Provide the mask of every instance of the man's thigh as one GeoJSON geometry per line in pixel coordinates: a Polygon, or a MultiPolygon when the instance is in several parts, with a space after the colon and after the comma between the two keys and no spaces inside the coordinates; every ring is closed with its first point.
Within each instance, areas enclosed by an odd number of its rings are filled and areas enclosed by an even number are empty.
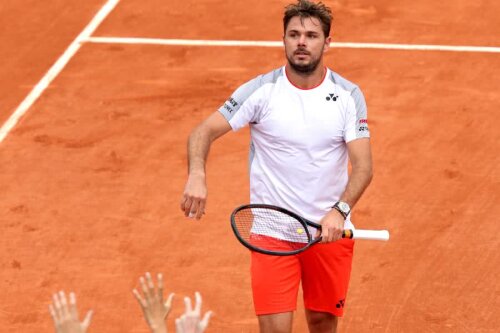
{"type": "Polygon", "coordinates": [[[344,239],[331,243],[314,245],[303,253],[299,254],[302,271],[302,286],[304,297],[304,304],[306,309],[318,312],[326,312],[338,317],[342,317],[351,272],[354,241],[349,239],[344,239]]]}
{"type": "Polygon", "coordinates": [[[251,252],[251,266],[252,288],[255,311],[257,315],[265,315],[290,312],[294,311],[296,308],[298,289],[300,284],[301,272],[300,263],[297,256],[274,256],[261,254],[256,252],[251,252]]]}

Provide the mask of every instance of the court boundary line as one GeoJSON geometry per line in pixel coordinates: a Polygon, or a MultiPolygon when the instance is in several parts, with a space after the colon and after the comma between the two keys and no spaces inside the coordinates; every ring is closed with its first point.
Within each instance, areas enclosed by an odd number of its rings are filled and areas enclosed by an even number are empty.
{"type": "MultiPolygon", "coordinates": [[[[201,46],[258,47],[269,47],[274,48],[279,47],[283,47],[282,41],[254,41],[232,40],[205,40],[183,39],[139,38],[141,37],[89,37],[81,42],[89,43],[112,44],[131,44],[154,45],[183,46],[201,46]]],[[[373,43],[338,42],[332,42],[330,45],[335,48],[373,49],[398,50],[421,51],[440,51],[457,52],[500,53],[500,47],[484,46],[435,45],[415,44],[373,43]]]]}
{"type": "Polygon", "coordinates": [[[52,66],[19,105],[12,114],[2,126],[0,129],[0,144],[19,121],[20,119],[42,94],[63,69],[80,48],[84,40],[88,39],[95,30],[116,6],[120,0],[108,0],[87,25],[68,47],[65,51],[52,66]]]}
{"type": "MultiPolygon", "coordinates": [[[[116,6],[120,0],[108,0],[100,9],[89,23],[67,48],[64,52],[29,93],[5,122],[0,129],[0,144],[6,137],[28,110],[36,101],[63,69],[84,43],[113,44],[131,44],[154,45],[183,46],[220,46],[225,47],[229,46],[244,47],[262,47],[279,48],[283,47],[282,41],[254,41],[232,40],[205,40],[183,39],[142,38],[138,37],[91,37],[92,34],[116,6]]],[[[500,53],[500,47],[482,46],[466,46],[411,44],[371,43],[341,42],[332,42],[330,45],[335,48],[372,49],[419,51],[475,52],[476,53],[500,53]]]]}

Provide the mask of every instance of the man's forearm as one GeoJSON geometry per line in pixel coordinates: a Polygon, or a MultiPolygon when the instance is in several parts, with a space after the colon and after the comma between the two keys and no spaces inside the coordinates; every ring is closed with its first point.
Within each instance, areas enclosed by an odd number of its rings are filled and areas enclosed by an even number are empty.
{"type": "Polygon", "coordinates": [[[371,167],[366,167],[362,168],[352,169],[346,189],[340,199],[342,201],[348,203],[351,208],[354,206],[361,197],[363,193],[370,183],[372,178],[372,171],[371,167]]]}
{"type": "Polygon", "coordinates": [[[209,135],[207,131],[202,128],[204,127],[198,127],[190,136],[188,142],[188,171],[190,175],[192,174],[205,175],[205,167],[212,140],[209,135]]]}

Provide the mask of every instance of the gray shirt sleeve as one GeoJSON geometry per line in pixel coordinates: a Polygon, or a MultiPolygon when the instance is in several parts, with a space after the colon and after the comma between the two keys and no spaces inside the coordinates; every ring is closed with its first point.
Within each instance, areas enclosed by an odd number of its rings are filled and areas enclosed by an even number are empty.
{"type": "MultiPolygon", "coordinates": [[[[244,115],[240,115],[247,123],[252,122],[256,122],[258,119],[258,114],[261,103],[257,100],[252,101],[252,98],[256,96],[259,89],[268,84],[274,84],[282,74],[283,69],[280,68],[263,75],[260,75],[240,86],[225,102],[218,110],[233,127],[234,124],[230,121],[235,115],[243,110],[244,115]]],[[[241,123],[243,119],[239,119],[238,123],[241,123]]]]}
{"type": "Polygon", "coordinates": [[[348,127],[346,130],[346,141],[349,141],[360,138],[366,138],[370,137],[367,118],[367,109],[365,100],[364,96],[358,86],[351,93],[351,100],[349,104],[348,116],[350,120],[348,123],[348,127]]]}
{"type": "Polygon", "coordinates": [[[344,138],[346,142],[361,138],[366,138],[370,137],[367,118],[367,108],[364,96],[360,88],[356,85],[336,73],[332,71],[331,78],[330,78],[334,83],[339,85],[343,90],[349,93],[349,97],[346,106],[346,121],[344,134],[344,138]]]}
{"type": "Polygon", "coordinates": [[[224,116],[227,121],[230,121],[243,105],[250,97],[253,93],[257,91],[261,86],[260,81],[260,77],[257,77],[245,83],[238,88],[233,93],[218,110],[224,116]]]}

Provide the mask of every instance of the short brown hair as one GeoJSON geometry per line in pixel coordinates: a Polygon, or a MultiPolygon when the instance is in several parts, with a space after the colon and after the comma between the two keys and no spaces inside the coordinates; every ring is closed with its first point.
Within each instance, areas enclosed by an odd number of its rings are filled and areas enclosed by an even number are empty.
{"type": "Polygon", "coordinates": [[[322,27],[325,37],[329,37],[332,19],[332,14],[331,9],[326,6],[321,2],[317,3],[312,2],[308,0],[298,0],[296,4],[291,4],[285,7],[285,11],[283,19],[284,27],[284,31],[285,33],[289,22],[293,17],[299,16],[301,19],[313,17],[318,19],[321,23],[322,27]]]}

